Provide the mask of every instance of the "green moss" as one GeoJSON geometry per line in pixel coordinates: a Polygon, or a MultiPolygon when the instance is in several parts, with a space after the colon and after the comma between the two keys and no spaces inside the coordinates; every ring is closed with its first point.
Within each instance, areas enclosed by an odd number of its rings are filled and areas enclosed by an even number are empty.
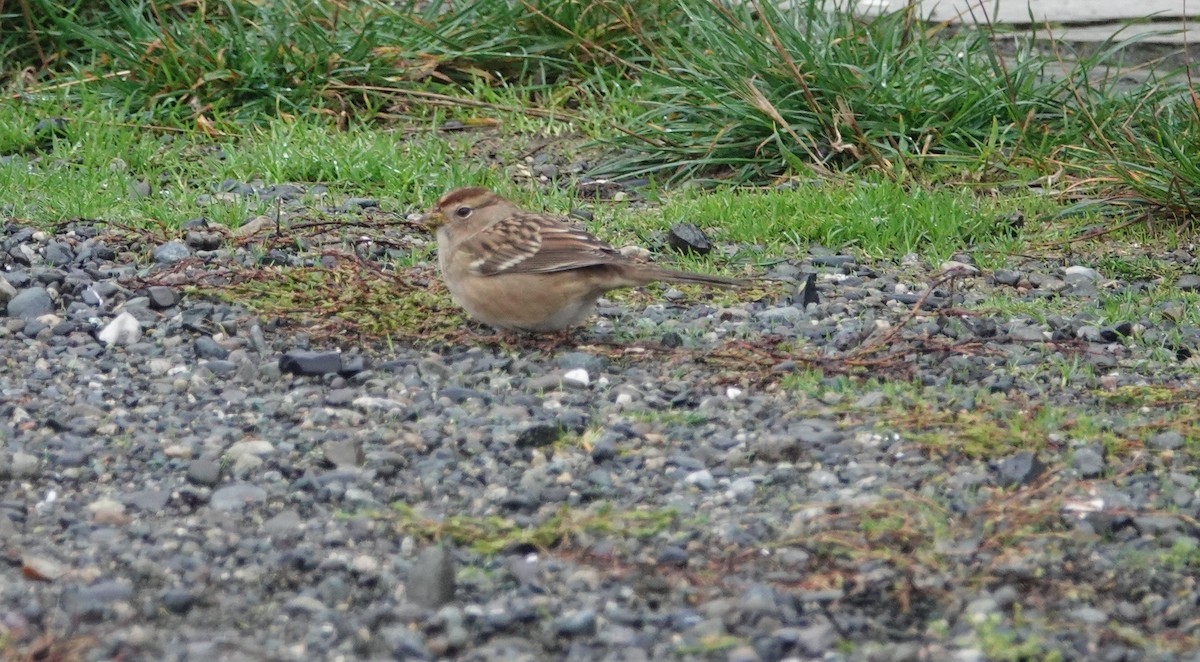
{"type": "Polygon", "coordinates": [[[339,337],[353,335],[369,338],[386,338],[392,340],[438,338],[459,330],[463,324],[458,308],[444,293],[415,287],[396,275],[384,273],[354,262],[344,262],[332,268],[304,267],[287,268],[263,267],[243,274],[236,283],[225,285],[203,285],[190,288],[192,293],[212,296],[245,306],[259,315],[303,326],[316,336],[339,337]]]}
{"type": "Polygon", "coordinates": [[[439,520],[422,516],[406,504],[393,504],[392,517],[398,530],[405,534],[428,539],[449,539],[458,545],[468,547],[482,554],[498,554],[519,546],[531,546],[542,549],[553,548],[570,541],[573,536],[582,533],[598,534],[612,537],[645,539],[658,534],[677,524],[678,512],[672,508],[649,510],[616,510],[609,504],[602,504],[590,509],[574,509],[564,506],[533,526],[523,527],[512,520],[497,515],[485,516],[452,515],[439,520]]]}

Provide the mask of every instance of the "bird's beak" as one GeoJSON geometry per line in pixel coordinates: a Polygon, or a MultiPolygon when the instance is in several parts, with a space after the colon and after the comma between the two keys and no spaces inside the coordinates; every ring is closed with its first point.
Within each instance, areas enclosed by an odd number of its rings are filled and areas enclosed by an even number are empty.
{"type": "Polygon", "coordinates": [[[426,213],[421,219],[426,228],[435,233],[439,228],[447,222],[447,220],[442,212],[436,209],[434,209],[426,213]]]}

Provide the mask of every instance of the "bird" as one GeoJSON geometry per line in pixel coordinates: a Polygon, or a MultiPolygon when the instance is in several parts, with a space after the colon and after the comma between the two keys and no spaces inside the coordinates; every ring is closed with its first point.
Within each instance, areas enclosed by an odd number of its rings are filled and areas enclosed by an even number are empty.
{"type": "Polygon", "coordinates": [[[573,225],[568,219],[553,214],[529,212],[485,187],[463,187],[448,191],[424,217],[424,223],[437,237],[439,269],[452,298],[475,320],[500,330],[535,333],[563,332],[590,317],[599,298],[610,290],[640,286],[657,281],[731,288],[747,286],[746,280],[669,269],[629,258],[592,234],[573,225]]]}

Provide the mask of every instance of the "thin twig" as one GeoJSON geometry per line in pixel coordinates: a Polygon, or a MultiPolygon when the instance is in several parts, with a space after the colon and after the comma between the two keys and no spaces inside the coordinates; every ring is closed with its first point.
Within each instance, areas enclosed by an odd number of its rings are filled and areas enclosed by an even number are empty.
{"type": "Polygon", "coordinates": [[[1055,241],[1039,242],[1033,243],[1032,246],[1039,248],[1046,248],[1059,247],[1080,241],[1092,239],[1112,233],[1128,227],[1148,221],[1151,216],[1147,213],[1143,213],[1129,220],[1110,227],[1089,231],[1077,236],[1055,241]]]}

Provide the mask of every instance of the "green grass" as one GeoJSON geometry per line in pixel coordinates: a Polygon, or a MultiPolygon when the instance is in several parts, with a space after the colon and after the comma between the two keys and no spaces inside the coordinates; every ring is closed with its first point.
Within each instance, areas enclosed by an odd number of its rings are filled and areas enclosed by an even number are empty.
{"type": "MultiPolygon", "coordinates": [[[[30,166],[0,168],[0,191],[22,191],[21,196],[3,195],[11,216],[44,225],[75,218],[89,218],[148,227],[171,227],[201,215],[233,227],[272,208],[253,198],[209,199],[224,179],[327,185],[333,202],[349,196],[377,197],[385,210],[405,212],[428,207],[444,190],[466,184],[488,185],[530,207],[564,213],[576,205],[566,189],[515,185],[476,150],[480,132],[400,131],[384,132],[359,124],[341,130],[318,118],[271,120],[227,136],[147,130],[129,123],[93,94],[72,112],[61,137],[40,143],[32,130],[40,118],[65,113],[67,101],[13,104],[0,107],[0,153],[30,166]],[[150,196],[131,196],[130,187],[141,180],[150,184],[150,196]]],[[[790,190],[720,190],[704,196],[650,191],[661,205],[647,209],[616,202],[594,204],[600,235],[618,245],[645,242],[674,222],[689,221],[709,229],[714,239],[748,247],[732,260],[752,262],[816,244],[878,256],[917,252],[934,263],[956,251],[980,249],[984,258],[1017,250],[1020,240],[998,219],[1017,211],[1029,219],[1052,215],[1055,204],[1043,197],[1018,193],[983,197],[966,190],[912,188],[884,178],[869,178],[857,183],[837,185],[819,181],[790,190]]],[[[501,163],[519,162],[530,132],[564,126],[563,122],[508,113],[526,123],[520,130],[492,129],[482,136],[493,136],[500,145],[490,150],[501,163]]],[[[553,140],[563,159],[578,158],[581,137],[553,140]]],[[[705,260],[680,256],[680,266],[702,268],[705,260]]],[[[575,114],[597,122],[599,108],[575,114]]],[[[565,123],[582,134],[583,122],[565,123]]]]}
{"type": "Polygon", "coordinates": [[[1016,39],[1017,51],[1006,60],[985,32],[968,30],[945,36],[904,10],[867,19],[854,16],[854,3],[805,2],[789,13],[768,2],[731,5],[692,0],[681,3],[687,18],[683,30],[693,38],[664,44],[654,52],[656,65],[642,75],[654,93],[632,136],[621,139],[637,154],[614,170],[661,175],[675,181],[701,176],[760,181],[778,175],[868,168],[901,178],[923,172],[933,163],[948,166],[964,179],[1033,177],[1047,169],[1052,151],[1075,136],[1062,107],[1067,83],[1099,58],[1085,59],[1067,79],[1045,75],[1052,60],[1039,53],[1028,39],[1016,39]]]}
{"type": "Polygon", "coordinates": [[[787,190],[754,190],[720,189],[703,196],[674,196],[665,200],[661,209],[653,212],[667,222],[688,221],[717,229],[723,240],[748,244],[763,244],[777,250],[780,245],[806,250],[812,243],[836,250],[853,249],[873,257],[896,256],[914,251],[932,261],[941,261],[954,252],[984,247],[991,253],[1012,252],[1020,243],[1008,225],[997,220],[1015,211],[1034,218],[1045,217],[1056,207],[1043,197],[1019,194],[996,197],[974,195],[970,190],[910,188],[886,179],[869,177],[859,181],[836,183],[816,181],[787,190]]]}
{"type": "MultiPolygon", "coordinates": [[[[1130,215],[1148,211],[1187,221],[1200,209],[1200,155],[1192,148],[1200,131],[1200,111],[1189,81],[1165,71],[1132,89],[1120,87],[1108,67],[1119,65],[1130,42],[1114,41],[1080,54],[1059,43],[1039,47],[1027,36],[1000,36],[992,26],[952,31],[920,22],[907,10],[867,18],[855,14],[855,4],[811,0],[783,9],[771,1],[726,4],[704,0],[632,2],[628,0],[484,0],[401,4],[227,0],[201,5],[154,0],[66,4],[32,0],[0,9],[1,84],[36,102],[61,94],[68,118],[90,97],[104,100],[112,114],[138,126],[154,121],[178,128],[244,133],[247,126],[320,120],[341,128],[383,123],[427,127],[449,114],[504,124],[508,131],[556,136],[582,133],[607,153],[596,172],[675,183],[697,180],[767,184],[784,178],[819,176],[838,186],[852,172],[903,183],[907,192],[936,183],[1070,189],[1073,201],[1104,214],[1130,215]]],[[[276,168],[296,178],[379,179],[376,161],[330,159],[328,163],[276,162],[276,168]]],[[[909,225],[883,245],[910,246],[941,239],[937,217],[927,226],[909,225]]],[[[21,138],[0,132],[0,144],[21,138]]],[[[853,217],[868,224],[876,215],[853,217]]],[[[825,229],[828,242],[842,239],[825,229]]]]}
{"type": "MultiPolygon", "coordinates": [[[[1043,641],[1035,635],[1022,634],[1021,630],[1027,628],[1019,628],[1023,623],[1006,623],[1010,618],[992,614],[975,624],[975,632],[979,642],[979,647],[987,659],[1008,662],[1024,662],[1034,660],[1045,662],[1061,662],[1063,656],[1061,652],[1053,648],[1050,642],[1043,641]]],[[[1017,617],[1011,617],[1013,621],[1019,621],[1017,617]]]]}
{"type": "Polygon", "coordinates": [[[202,116],[217,122],[260,119],[266,116],[298,116],[312,111],[374,115],[406,91],[425,88],[424,82],[465,83],[481,78],[491,82],[513,81],[544,86],[635,56],[677,12],[670,3],[566,0],[525,4],[505,1],[382,3],[284,0],[268,3],[228,0],[198,5],[151,0],[130,3],[107,0],[68,7],[45,0],[30,0],[25,11],[0,14],[0,53],[17,68],[25,63],[50,74],[78,68],[102,78],[92,85],[115,103],[134,111],[151,110],[157,117],[187,118],[202,116]]]}
{"type": "MultiPolygon", "coordinates": [[[[74,218],[89,218],[151,226],[172,226],[201,214],[236,226],[244,219],[270,210],[253,200],[199,204],[197,197],[212,194],[224,179],[327,185],[334,197],[374,196],[396,210],[425,208],[450,187],[471,184],[491,185],[513,196],[521,192],[469,152],[478,135],[472,132],[380,131],[361,124],[341,130],[314,116],[293,121],[274,119],[235,134],[211,136],[196,132],[149,130],[128,122],[95,96],[88,96],[80,107],[68,109],[65,102],[0,105],[0,154],[14,159],[8,167],[0,167],[0,202],[12,205],[9,215],[43,225],[74,218]],[[41,117],[69,114],[70,120],[60,137],[41,143],[33,130],[41,117]],[[130,186],[139,180],[151,183],[151,195],[141,198],[130,196],[130,186]]],[[[519,140],[504,148],[504,157],[521,149],[519,140]]],[[[559,194],[555,202],[567,208],[566,196],[559,194]]]]}
{"type": "Polygon", "coordinates": [[[460,546],[468,547],[482,554],[498,554],[522,546],[531,546],[542,549],[569,546],[573,537],[582,533],[619,538],[648,539],[679,524],[679,513],[671,508],[656,510],[638,509],[621,511],[610,504],[598,504],[585,509],[574,509],[564,506],[531,526],[522,526],[511,520],[498,516],[483,516],[453,515],[439,519],[425,518],[407,504],[393,504],[392,513],[398,532],[426,539],[449,540],[460,546]]]}
{"type": "MultiPolygon", "coordinates": [[[[1175,274],[1153,280],[1145,289],[1128,288],[1122,291],[1101,291],[1094,295],[1085,297],[1067,296],[1055,298],[1026,298],[1016,291],[996,293],[978,302],[975,310],[1007,317],[1025,317],[1044,323],[1051,317],[1082,314],[1095,326],[1104,327],[1126,322],[1137,323],[1147,322],[1169,333],[1175,326],[1200,326],[1200,295],[1194,292],[1183,292],[1174,287],[1175,274]]],[[[1176,274],[1174,267],[1163,267],[1167,273],[1176,274]]],[[[1124,278],[1121,274],[1103,274],[1111,278],[1124,278]]],[[[1131,341],[1138,342],[1136,335],[1131,341]]]]}
{"type": "MultiPolygon", "coordinates": [[[[1123,457],[1141,451],[1146,437],[1169,428],[1179,431],[1187,440],[1200,439],[1193,392],[1167,387],[1127,387],[1115,390],[1104,388],[1093,364],[1070,354],[1053,354],[1038,364],[1019,368],[999,366],[994,370],[999,374],[1009,372],[1026,384],[1041,384],[1054,393],[1073,391],[1072,404],[1031,402],[1022,396],[1012,397],[972,383],[953,389],[925,386],[918,381],[895,381],[866,376],[826,376],[816,370],[798,371],[780,379],[780,387],[795,395],[803,412],[813,411],[808,398],[819,400],[834,418],[853,426],[865,418],[876,421],[875,428],[884,433],[899,433],[908,441],[943,459],[995,460],[1023,450],[1063,452],[1082,441],[1104,447],[1108,453],[1123,457]],[[868,409],[857,405],[860,397],[877,392],[884,396],[868,409]]],[[[1179,452],[1193,458],[1200,446],[1188,441],[1179,452]]]]}

